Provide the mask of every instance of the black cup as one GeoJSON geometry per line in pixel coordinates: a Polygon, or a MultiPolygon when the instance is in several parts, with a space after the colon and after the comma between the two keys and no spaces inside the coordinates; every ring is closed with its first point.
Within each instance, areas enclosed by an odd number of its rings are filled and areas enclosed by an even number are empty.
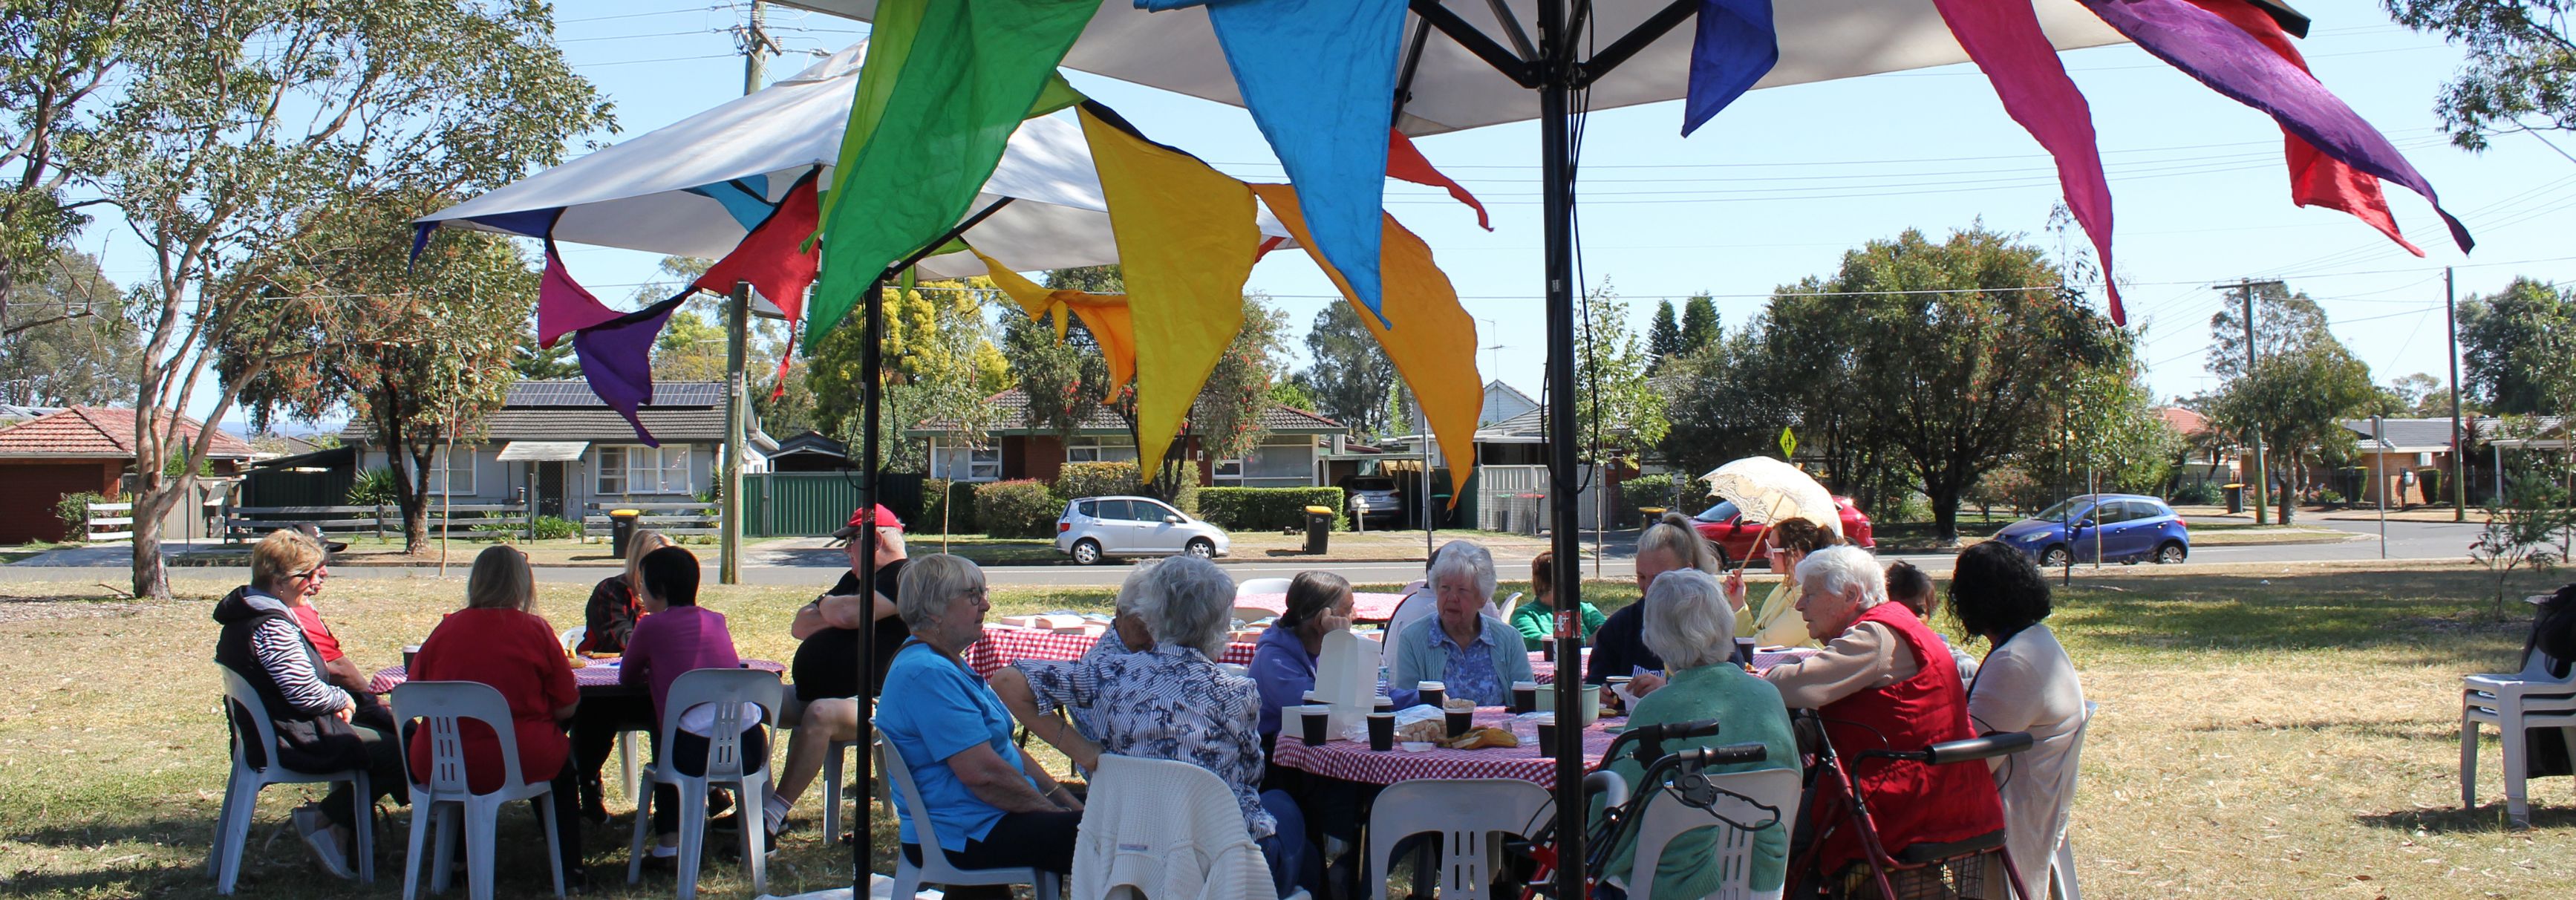
{"type": "Polygon", "coordinates": [[[406,675],[408,677],[414,665],[416,654],[416,650],[407,648],[403,652],[403,663],[406,675]]]}
{"type": "Polygon", "coordinates": [[[1756,644],[1755,638],[1735,638],[1736,662],[1744,668],[1751,669],[1755,666],[1756,644]]]}
{"type": "Polygon", "coordinates": [[[1320,710],[1309,709],[1301,712],[1302,735],[1305,743],[1310,746],[1324,745],[1328,740],[1329,710],[1320,710]]]}
{"type": "Polygon", "coordinates": [[[1391,698],[1382,695],[1374,698],[1372,710],[1375,712],[1390,713],[1394,711],[1394,704],[1391,698]]]}
{"type": "Polygon", "coordinates": [[[1454,738],[1466,733],[1474,728],[1473,718],[1474,714],[1473,710],[1444,710],[1448,736],[1454,738]]]}
{"type": "Polygon", "coordinates": [[[1445,687],[1437,689],[1427,689],[1418,691],[1418,703],[1439,708],[1445,707],[1445,687]]]}
{"type": "Polygon", "coordinates": [[[1541,649],[1543,660],[1553,663],[1557,660],[1557,641],[1552,637],[1541,639],[1541,649]]]}
{"type": "Polygon", "coordinates": [[[1370,750],[1383,752],[1393,750],[1394,724],[1394,715],[1390,712],[1376,712],[1369,715],[1367,722],[1370,750]]]}
{"type": "Polygon", "coordinates": [[[1539,752],[1542,757],[1551,758],[1556,758],[1556,726],[1554,722],[1542,720],[1536,724],[1537,732],[1536,740],[1539,746],[1539,752]]]}
{"type": "Polygon", "coordinates": [[[1512,704],[1511,709],[1514,714],[1525,714],[1536,710],[1538,687],[1534,685],[1523,685],[1515,684],[1512,688],[1512,704]]]}

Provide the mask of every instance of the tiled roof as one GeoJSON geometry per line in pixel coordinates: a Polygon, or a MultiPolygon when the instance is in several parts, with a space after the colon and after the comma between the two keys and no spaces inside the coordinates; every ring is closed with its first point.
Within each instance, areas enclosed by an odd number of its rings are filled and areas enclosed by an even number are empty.
{"type": "MultiPolygon", "coordinates": [[[[1346,430],[1346,425],[1312,412],[1291,407],[1272,405],[1263,410],[1263,427],[1276,432],[1328,433],[1346,430]]],[[[992,431],[998,434],[1035,433],[1043,430],[1029,422],[1029,400],[1020,388],[1012,388],[990,396],[986,402],[998,411],[997,425],[992,431]]],[[[1129,427],[1116,413],[1105,408],[1096,408],[1082,423],[1079,430],[1086,432],[1125,433],[1129,427]]],[[[955,430],[953,423],[938,421],[922,422],[910,431],[915,435],[944,434],[955,430]]]]}
{"type": "Polygon", "coordinates": [[[2177,433],[2186,436],[2195,435],[2208,429],[2208,420],[2206,416],[2193,410],[2180,407],[2165,407],[2157,410],[2163,421],[2177,433]]]}
{"type": "MultiPolygon", "coordinates": [[[[490,415],[481,436],[485,441],[537,440],[630,442],[636,439],[633,427],[596,397],[581,380],[521,381],[510,386],[503,408],[490,415]]],[[[725,431],[724,385],[719,382],[665,382],[654,385],[654,402],[639,409],[639,418],[656,439],[666,442],[722,442],[725,431]]],[[[373,440],[372,426],[364,420],[353,420],[341,434],[344,441],[364,444],[373,440]]]]}
{"type": "MultiPolygon", "coordinates": [[[[135,417],[130,409],[76,406],[0,429],[0,458],[61,457],[113,458],[134,456],[135,417]]],[[[211,446],[206,456],[217,459],[246,459],[254,453],[247,443],[219,428],[211,429],[211,446]]],[[[204,427],[198,421],[180,415],[174,434],[194,440],[204,427]]],[[[162,412],[160,420],[166,423],[174,417],[162,412]]]]}
{"type": "MultiPolygon", "coordinates": [[[[2383,435],[2387,441],[2382,449],[2402,452],[2421,452],[2446,450],[2451,442],[2451,420],[2446,417],[2425,419],[2384,419],[2383,435]]],[[[2339,423],[2346,429],[2353,432],[2360,447],[2365,450],[2373,449],[2373,427],[2370,419],[2346,419],[2339,423]]],[[[2492,434],[2488,429],[2481,434],[2492,434]]],[[[2486,420],[2482,425],[2494,420],[2486,420]]]]}

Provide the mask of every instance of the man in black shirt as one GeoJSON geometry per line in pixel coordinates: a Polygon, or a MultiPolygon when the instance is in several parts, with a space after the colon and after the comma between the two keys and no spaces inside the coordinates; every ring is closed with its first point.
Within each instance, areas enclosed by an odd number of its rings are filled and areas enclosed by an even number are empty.
{"type": "Polygon", "coordinates": [[[844,543],[850,565],[830,591],[798,611],[790,632],[801,641],[791,667],[797,710],[786,756],[765,811],[770,831],[776,833],[793,804],[819,772],[833,742],[855,740],[860,709],[859,659],[861,615],[875,617],[871,659],[872,677],[866,693],[872,698],[882,687],[889,664],[911,632],[896,612],[897,584],[906,559],[902,523],[881,505],[855,512],[833,538],[844,543]],[[863,540],[875,542],[874,591],[863,591],[858,574],[863,540]]]}

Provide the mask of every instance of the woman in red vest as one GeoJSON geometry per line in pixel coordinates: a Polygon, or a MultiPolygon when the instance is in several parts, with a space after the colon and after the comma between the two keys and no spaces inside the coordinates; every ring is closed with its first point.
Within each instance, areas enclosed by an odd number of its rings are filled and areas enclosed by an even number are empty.
{"type": "MultiPolygon", "coordinates": [[[[1882,847],[1892,855],[1911,845],[1956,842],[2001,831],[2005,825],[1997,793],[1983,766],[1925,764],[1860,757],[1866,750],[1919,750],[1931,744],[1974,737],[1962,684],[1944,643],[1909,608],[1888,601],[1883,571],[1866,550],[1834,546],[1809,555],[1795,570],[1801,589],[1797,608],[1824,652],[1801,661],[1774,666],[1764,677],[1780,690],[1787,707],[1817,709],[1838,756],[1862,784],[1882,847]]],[[[1827,874],[1865,859],[1858,835],[1847,825],[1848,802],[1828,780],[1820,781],[1808,818],[1819,837],[1819,858],[1827,874]]]]}

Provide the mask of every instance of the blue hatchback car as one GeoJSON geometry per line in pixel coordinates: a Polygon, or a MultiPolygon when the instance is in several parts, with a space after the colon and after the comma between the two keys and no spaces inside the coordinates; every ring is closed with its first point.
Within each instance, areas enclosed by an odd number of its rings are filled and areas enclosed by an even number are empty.
{"type": "Polygon", "coordinates": [[[2065,499],[2032,518],[2013,523],[1998,531],[1993,539],[2005,542],[2044,567],[2065,565],[2070,561],[2094,561],[2133,563],[2144,560],[2176,564],[2188,559],[2190,542],[2186,521],[2160,499],[2132,494],[2086,494],[2065,499]]]}

